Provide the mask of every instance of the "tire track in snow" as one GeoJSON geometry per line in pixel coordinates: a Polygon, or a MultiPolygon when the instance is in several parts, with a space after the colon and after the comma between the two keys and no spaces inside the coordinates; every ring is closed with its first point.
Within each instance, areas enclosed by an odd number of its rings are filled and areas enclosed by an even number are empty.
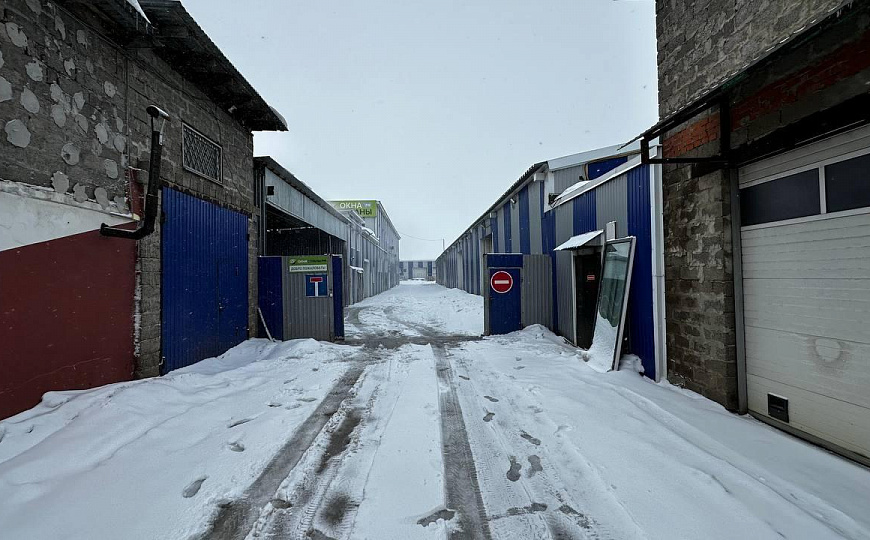
{"type": "Polygon", "coordinates": [[[337,411],[359,379],[365,367],[364,362],[356,361],[334,385],[312,414],[308,417],[275,455],[262,472],[241,498],[221,507],[208,530],[200,538],[217,538],[231,540],[244,539],[253,527],[263,507],[270,502],[278,488],[302,457],[318,435],[337,411]]]}
{"type": "Polygon", "coordinates": [[[467,539],[482,539],[491,540],[492,536],[486,514],[473,456],[452,375],[452,369],[443,344],[431,345],[436,359],[436,368],[441,390],[439,394],[443,455],[444,459],[446,503],[448,508],[457,511],[458,528],[452,528],[449,535],[450,540],[467,539]]]}

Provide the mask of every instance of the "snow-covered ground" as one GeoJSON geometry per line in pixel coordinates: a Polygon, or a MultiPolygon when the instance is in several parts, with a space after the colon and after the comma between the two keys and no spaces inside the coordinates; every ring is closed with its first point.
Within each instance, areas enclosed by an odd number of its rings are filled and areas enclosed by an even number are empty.
{"type": "Polygon", "coordinates": [[[364,538],[369,539],[463,538],[760,539],[870,539],[870,471],[746,417],[738,417],[694,393],[646,379],[630,369],[602,374],[589,368],[578,351],[541,326],[508,335],[481,339],[483,299],[426,282],[407,282],[348,310],[349,346],[299,340],[277,344],[253,339],[220,356],[160,378],[111,385],[90,391],[48,393],[40,406],[0,423],[0,539],[364,538]]]}

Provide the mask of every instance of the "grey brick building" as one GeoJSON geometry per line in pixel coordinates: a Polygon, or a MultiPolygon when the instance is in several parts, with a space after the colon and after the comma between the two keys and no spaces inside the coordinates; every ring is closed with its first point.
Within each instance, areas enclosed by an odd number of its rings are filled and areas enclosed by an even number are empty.
{"type": "Polygon", "coordinates": [[[641,136],[643,148],[656,137],[662,137],[663,155],[646,154],[646,161],[663,163],[668,377],[736,411],[752,413],[760,419],[866,462],[870,449],[870,253],[866,249],[870,235],[870,133],[865,129],[870,119],[870,3],[861,1],[821,0],[754,2],[739,0],[657,0],[657,16],[660,122],[641,136]]]}
{"type": "Polygon", "coordinates": [[[141,11],[124,0],[65,1],[5,0],[0,5],[0,127],[0,206],[0,224],[9,232],[0,246],[1,304],[32,307],[4,313],[2,343],[24,343],[33,332],[55,336],[48,353],[31,343],[25,351],[11,347],[0,353],[0,370],[15,374],[0,384],[0,402],[13,404],[0,410],[0,417],[33,405],[44,390],[81,387],[158,374],[173,342],[167,338],[166,324],[173,325],[176,340],[186,323],[180,312],[196,313],[195,321],[214,320],[213,334],[233,337],[178,352],[179,358],[164,371],[209,355],[256,330],[256,258],[258,210],[254,202],[252,131],[287,129],[281,116],[271,109],[177,1],[141,0],[141,11]],[[169,113],[161,165],[162,201],[171,195],[178,206],[162,209],[154,233],[137,242],[100,236],[100,223],[133,227],[142,214],[141,197],[148,176],[151,129],[146,106],[156,105],[169,113]],[[195,297],[196,289],[222,286],[230,289],[211,306],[195,297]],[[220,318],[231,308],[244,310],[232,325],[220,318]],[[225,239],[227,218],[235,220],[232,240],[225,239]],[[200,253],[191,246],[214,244],[211,253],[200,253]],[[46,291],[45,282],[58,285],[57,290],[46,291]],[[26,216],[40,216],[28,226],[26,216]],[[172,235],[174,248],[164,241],[172,235]]]}

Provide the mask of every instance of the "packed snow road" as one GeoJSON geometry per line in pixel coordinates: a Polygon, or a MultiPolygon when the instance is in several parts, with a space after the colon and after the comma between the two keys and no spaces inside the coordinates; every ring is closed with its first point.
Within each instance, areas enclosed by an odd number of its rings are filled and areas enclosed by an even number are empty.
{"type": "Polygon", "coordinates": [[[870,539],[870,471],[749,419],[736,416],[696,394],[640,377],[628,358],[622,371],[603,374],[586,367],[577,349],[541,327],[482,340],[482,298],[424,283],[408,283],[349,308],[345,346],[302,340],[280,343],[252,339],[223,355],[160,378],[111,385],[94,390],[46,394],[41,405],[0,423],[0,539],[194,539],[198,538],[383,539],[467,538],[472,539],[870,539]]]}

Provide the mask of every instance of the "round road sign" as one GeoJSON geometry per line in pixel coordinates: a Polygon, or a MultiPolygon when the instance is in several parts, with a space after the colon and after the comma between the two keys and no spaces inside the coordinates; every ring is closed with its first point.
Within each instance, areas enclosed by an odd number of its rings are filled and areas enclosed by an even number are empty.
{"type": "Polygon", "coordinates": [[[491,286],[494,291],[498,293],[507,293],[512,289],[513,283],[513,278],[508,272],[502,271],[497,271],[492,275],[491,282],[491,286]]]}

